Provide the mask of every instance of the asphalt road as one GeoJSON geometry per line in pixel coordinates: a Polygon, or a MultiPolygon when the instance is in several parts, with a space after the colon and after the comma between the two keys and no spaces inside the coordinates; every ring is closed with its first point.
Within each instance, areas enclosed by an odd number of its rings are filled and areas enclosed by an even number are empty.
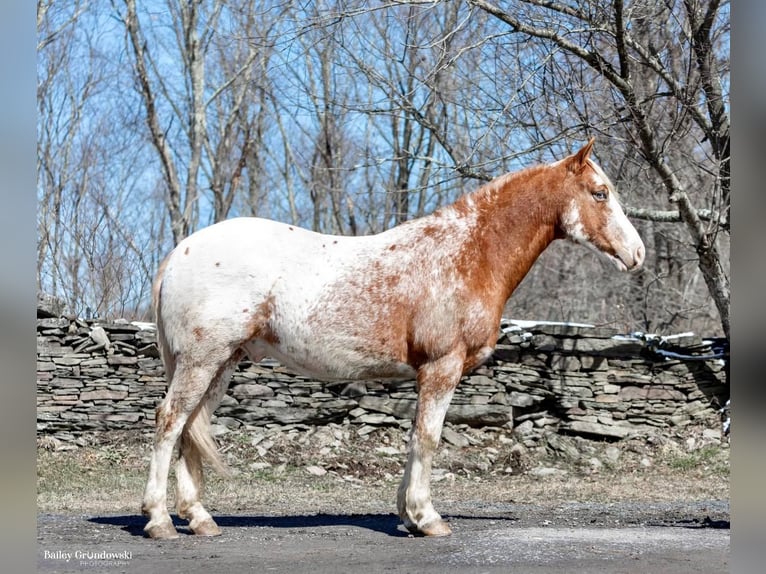
{"type": "Polygon", "coordinates": [[[730,557],[729,505],[725,500],[698,503],[660,504],[570,504],[553,507],[507,504],[461,504],[443,508],[454,532],[450,537],[438,539],[411,538],[393,514],[277,516],[214,515],[224,535],[214,538],[195,537],[185,530],[183,521],[177,521],[180,539],[157,542],[143,537],[144,518],[136,514],[90,516],[63,514],[42,514],[38,516],[38,572],[183,572],[189,574],[219,572],[259,572],[327,574],[350,573],[495,573],[595,573],[686,574],[690,572],[728,572],[730,557]]]}

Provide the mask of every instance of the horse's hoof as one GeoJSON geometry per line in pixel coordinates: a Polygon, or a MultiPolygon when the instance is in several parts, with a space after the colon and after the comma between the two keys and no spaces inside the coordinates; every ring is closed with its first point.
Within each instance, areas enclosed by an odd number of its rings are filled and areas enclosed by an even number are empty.
{"type": "Polygon", "coordinates": [[[179,537],[178,533],[172,524],[172,522],[164,522],[152,525],[148,524],[144,529],[144,531],[151,539],[174,539],[179,537]]]}
{"type": "Polygon", "coordinates": [[[190,523],[190,528],[194,533],[195,535],[202,536],[220,536],[222,532],[215,522],[211,519],[206,519],[196,523],[190,523]]]}
{"type": "Polygon", "coordinates": [[[440,537],[452,535],[452,531],[448,524],[442,519],[437,519],[426,524],[419,529],[421,534],[428,537],[440,537]]]}

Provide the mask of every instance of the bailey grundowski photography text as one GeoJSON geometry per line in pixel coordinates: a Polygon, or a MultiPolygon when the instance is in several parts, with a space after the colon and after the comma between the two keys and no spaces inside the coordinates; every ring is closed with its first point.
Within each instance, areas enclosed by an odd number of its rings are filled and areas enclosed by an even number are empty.
{"type": "Polygon", "coordinates": [[[66,551],[64,550],[43,550],[43,560],[52,560],[69,562],[73,560],[78,561],[82,564],[87,563],[97,563],[102,566],[107,565],[125,565],[128,561],[132,560],[132,551],[105,551],[83,550],[66,551]]]}

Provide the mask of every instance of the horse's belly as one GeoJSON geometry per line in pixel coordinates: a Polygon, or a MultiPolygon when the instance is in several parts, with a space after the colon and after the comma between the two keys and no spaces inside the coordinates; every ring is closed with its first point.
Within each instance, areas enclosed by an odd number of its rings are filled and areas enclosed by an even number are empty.
{"type": "Polygon", "coordinates": [[[358,350],[358,346],[354,345],[345,346],[339,343],[314,340],[308,341],[288,340],[280,339],[279,343],[273,344],[260,340],[250,340],[242,348],[255,363],[269,356],[296,373],[321,380],[410,379],[416,377],[416,371],[409,364],[387,357],[376,356],[371,353],[358,350]]]}

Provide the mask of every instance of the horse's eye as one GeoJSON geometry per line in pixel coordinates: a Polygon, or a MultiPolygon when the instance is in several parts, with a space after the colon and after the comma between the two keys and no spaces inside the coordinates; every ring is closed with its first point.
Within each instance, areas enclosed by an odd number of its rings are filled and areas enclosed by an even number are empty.
{"type": "Polygon", "coordinates": [[[605,201],[607,198],[607,192],[603,190],[599,190],[592,192],[593,198],[600,202],[605,201]]]}

